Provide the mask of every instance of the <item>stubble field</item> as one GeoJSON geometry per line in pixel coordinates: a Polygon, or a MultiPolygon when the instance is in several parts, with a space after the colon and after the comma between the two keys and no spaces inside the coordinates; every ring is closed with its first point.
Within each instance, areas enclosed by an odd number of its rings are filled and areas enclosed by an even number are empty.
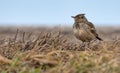
{"type": "Polygon", "coordinates": [[[73,32],[71,27],[64,27],[60,26],[52,27],[23,27],[19,26],[21,27],[0,27],[0,73],[120,73],[120,27],[97,27],[97,31],[99,35],[104,41],[100,41],[96,40],[93,41],[88,45],[83,46],[81,41],[78,40],[74,37],[73,32]]]}

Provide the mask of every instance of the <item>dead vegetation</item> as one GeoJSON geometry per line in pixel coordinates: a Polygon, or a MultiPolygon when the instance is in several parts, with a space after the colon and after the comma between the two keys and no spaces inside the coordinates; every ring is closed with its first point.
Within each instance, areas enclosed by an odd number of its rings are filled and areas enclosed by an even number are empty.
{"type": "MultiPolygon", "coordinates": [[[[66,32],[63,28],[60,32],[58,28],[53,30],[52,29],[48,29],[44,31],[43,30],[39,30],[39,32],[34,29],[34,30],[29,32],[25,30],[21,31],[22,29],[18,28],[17,31],[9,31],[12,33],[3,33],[4,31],[2,32],[0,37],[2,37],[0,40],[0,72],[3,73],[120,73],[120,39],[118,38],[117,38],[113,40],[106,40],[102,42],[96,41],[92,43],[89,44],[91,45],[82,46],[80,41],[76,40],[73,36],[71,30],[66,30],[66,32]]],[[[120,32],[119,33],[117,32],[118,36],[120,32]]]]}

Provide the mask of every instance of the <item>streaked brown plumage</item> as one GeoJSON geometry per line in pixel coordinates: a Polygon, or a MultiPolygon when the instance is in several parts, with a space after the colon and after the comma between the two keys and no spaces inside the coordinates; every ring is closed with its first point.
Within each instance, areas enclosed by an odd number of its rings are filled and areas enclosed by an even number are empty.
{"type": "Polygon", "coordinates": [[[95,39],[102,40],[99,36],[98,38],[98,34],[96,32],[94,25],[86,19],[85,14],[79,14],[75,16],[72,16],[73,19],[74,17],[75,23],[74,21],[73,28],[74,34],[76,37],[78,39],[84,42],[89,42],[95,39]]]}

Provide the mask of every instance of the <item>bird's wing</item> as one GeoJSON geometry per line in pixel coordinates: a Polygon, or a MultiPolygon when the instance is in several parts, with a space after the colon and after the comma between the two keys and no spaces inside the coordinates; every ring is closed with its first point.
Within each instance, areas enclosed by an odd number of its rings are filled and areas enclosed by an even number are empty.
{"type": "Polygon", "coordinates": [[[95,29],[95,26],[90,22],[85,23],[92,29],[95,29]]]}
{"type": "Polygon", "coordinates": [[[96,32],[95,26],[90,22],[87,23],[87,24],[90,28],[91,34],[92,32],[95,36],[99,36],[98,35],[96,32]]]}

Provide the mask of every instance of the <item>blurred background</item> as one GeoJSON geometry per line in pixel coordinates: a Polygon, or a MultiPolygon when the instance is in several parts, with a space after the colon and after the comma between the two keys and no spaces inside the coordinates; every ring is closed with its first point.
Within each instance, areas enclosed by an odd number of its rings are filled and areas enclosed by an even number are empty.
{"type": "Polygon", "coordinates": [[[8,26],[13,25],[17,26],[19,25],[30,26],[28,25],[37,26],[54,26],[58,25],[67,26],[72,26],[73,22],[74,22],[71,16],[75,16],[76,14],[85,13],[88,20],[94,23],[96,27],[97,26],[119,26],[120,24],[120,0],[0,0],[0,25],[3,26],[8,26]]]}

